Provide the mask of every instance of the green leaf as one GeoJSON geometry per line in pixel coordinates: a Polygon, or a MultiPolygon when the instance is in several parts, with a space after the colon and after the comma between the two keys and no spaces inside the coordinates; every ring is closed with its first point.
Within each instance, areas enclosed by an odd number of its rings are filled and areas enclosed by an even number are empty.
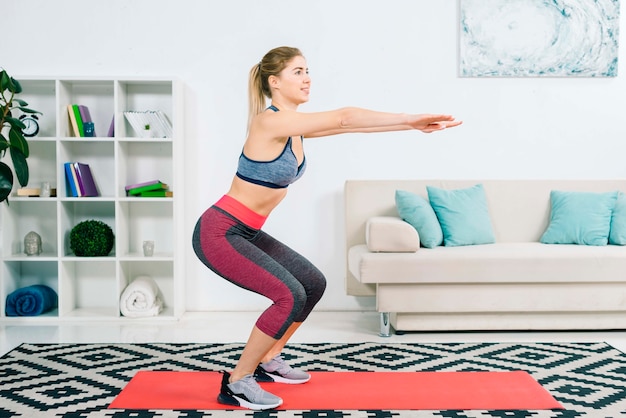
{"type": "Polygon", "coordinates": [[[13,183],[13,174],[9,166],[2,162],[0,162],[0,201],[7,199],[12,189],[13,183]]]}
{"type": "Polygon", "coordinates": [[[9,132],[9,138],[11,147],[11,151],[18,150],[26,159],[29,155],[29,149],[28,144],[21,130],[13,128],[9,132]]]}
{"type": "Polygon", "coordinates": [[[14,93],[15,91],[15,86],[12,81],[13,80],[12,77],[9,76],[8,78],[7,87],[8,91],[14,93]]]}
{"type": "Polygon", "coordinates": [[[12,100],[16,102],[21,106],[28,106],[28,103],[23,100],[15,98],[12,100]]]}
{"type": "Polygon", "coordinates": [[[29,178],[29,170],[25,155],[22,152],[15,148],[11,148],[10,151],[12,161],[16,176],[20,185],[23,187],[27,186],[29,178]]]}
{"type": "Polygon", "coordinates": [[[6,153],[7,148],[9,148],[10,144],[6,138],[5,139],[4,135],[0,134],[0,159],[4,157],[6,153]]]}
{"type": "Polygon", "coordinates": [[[20,120],[18,118],[10,117],[12,116],[7,116],[5,119],[5,121],[9,123],[12,127],[13,128],[19,128],[20,130],[26,128],[25,124],[20,120]]]}
{"type": "Polygon", "coordinates": [[[13,85],[13,89],[12,91],[16,94],[22,93],[23,90],[21,84],[15,79],[11,77],[10,80],[13,85]]]}
{"type": "Polygon", "coordinates": [[[8,89],[9,87],[10,78],[5,70],[2,70],[1,74],[0,72],[0,91],[3,91],[8,89]]]}
{"type": "Polygon", "coordinates": [[[23,107],[18,107],[21,111],[25,113],[36,114],[42,114],[41,112],[31,109],[23,107]]]}

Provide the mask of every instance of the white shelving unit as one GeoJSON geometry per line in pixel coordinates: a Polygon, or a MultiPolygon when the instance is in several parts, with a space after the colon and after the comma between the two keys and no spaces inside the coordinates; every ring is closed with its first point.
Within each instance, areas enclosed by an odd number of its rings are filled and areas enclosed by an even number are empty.
{"type": "Polygon", "coordinates": [[[57,197],[17,197],[15,188],[8,205],[4,201],[0,205],[0,228],[2,236],[0,243],[0,323],[33,322],[45,320],[133,320],[120,314],[120,297],[127,284],[140,275],[150,275],[157,283],[164,306],[163,312],[153,319],[177,319],[183,312],[184,267],[183,178],[182,91],[179,81],[170,79],[108,78],[17,78],[23,86],[23,92],[19,97],[29,103],[29,107],[41,111],[39,135],[29,139],[30,156],[28,160],[30,172],[29,187],[38,188],[42,182],[49,182],[57,191],[57,197]],[[70,251],[69,234],[74,225],[86,219],[97,219],[109,225],[115,233],[115,245],[110,255],[105,257],[77,257],[70,251]],[[12,291],[33,284],[45,284],[53,288],[59,296],[58,309],[39,316],[29,317],[10,317],[5,314],[6,298],[12,291]],[[123,112],[129,110],[162,110],[173,125],[173,138],[140,138],[125,119],[123,112]],[[99,197],[70,197],[65,179],[64,162],[79,161],[90,165],[100,193],[99,197]],[[95,125],[96,137],[73,137],[67,111],[67,104],[80,104],[88,106],[95,125]],[[124,186],[158,178],[174,192],[174,197],[157,198],[127,197],[124,186]],[[24,253],[24,236],[33,230],[42,237],[42,254],[29,256],[24,253]],[[142,247],[143,240],[154,240],[155,250],[153,257],[144,257],[142,247]],[[112,119],[116,130],[113,137],[107,136],[112,119]]]}

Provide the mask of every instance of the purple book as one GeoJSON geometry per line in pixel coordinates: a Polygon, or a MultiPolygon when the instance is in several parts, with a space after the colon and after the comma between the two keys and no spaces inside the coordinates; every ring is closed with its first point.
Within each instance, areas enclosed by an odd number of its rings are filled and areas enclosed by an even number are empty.
{"type": "MultiPolygon", "coordinates": [[[[79,105],[79,111],[81,115],[81,118],[83,122],[93,122],[88,107],[83,105],[79,105]]],[[[95,130],[95,128],[92,136],[97,136],[95,130]]]]}
{"type": "Polygon", "coordinates": [[[74,165],[79,185],[83,194],[81,195],[87,197],[91,197],[100,196],[93,178],[92,173],[88,164],[84,164],[79,162],[75,162],[74,165]]]}
{"type": "Polygon", "coordinates": [[[141,187],[158,184],[161,183],[160,180],[149,180],[151,181],[141,182],[143,183],[132,184],[125,186],[125,190],[128,192],[129,190],[141,187]]]}
{"type": "Polygon", "coordinates": [[[110,124],[107,136],[110,137],[114,137],[114,129],[115,123],[114,125],[115,118],[113,117],[110,124]]]}

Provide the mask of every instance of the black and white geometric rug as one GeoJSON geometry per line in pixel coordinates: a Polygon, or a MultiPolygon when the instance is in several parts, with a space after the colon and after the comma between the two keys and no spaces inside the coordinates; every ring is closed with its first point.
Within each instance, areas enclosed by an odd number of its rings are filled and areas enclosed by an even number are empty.
{"type": "MultiPolygon", "coordinates": [[[[446,411],[328,411],[324,410],[302,411],[190,411],[154,410],[148,411],[107,409],[108,405],[138,370],[218,371],[233,369],[244,344],[189,344],[149,343],[145,344],[23,344],[0,358],[0,417],[129,418],[190,418],[213,417],[300,418],[393,418],[398,417],[495,418],[572,418],[576,417],[605,418],[626,417],[626,355],[605,343],[404,343],[339,343],[291,344],[284,350],[284,356],[292,366],[312,371],[504,371],[523,370],[528,372],[564,406],[565,410],[523,411],[450,410],[446,411]]],[[[207,397],[216,397],[219,388],[206,388],[207,397]]]]}

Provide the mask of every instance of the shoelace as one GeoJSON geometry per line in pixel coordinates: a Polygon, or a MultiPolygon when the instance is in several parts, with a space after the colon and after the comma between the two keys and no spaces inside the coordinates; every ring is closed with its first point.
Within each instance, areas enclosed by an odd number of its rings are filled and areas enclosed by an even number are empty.
{"type": "Polygon", "coordinates": [[[274,370],[284,375],[289,373],[292,369],[292,367],[288,365],[282,357],[281,355],[278,355],[271,361],[277,364],[277,368],[274,370]]]}

